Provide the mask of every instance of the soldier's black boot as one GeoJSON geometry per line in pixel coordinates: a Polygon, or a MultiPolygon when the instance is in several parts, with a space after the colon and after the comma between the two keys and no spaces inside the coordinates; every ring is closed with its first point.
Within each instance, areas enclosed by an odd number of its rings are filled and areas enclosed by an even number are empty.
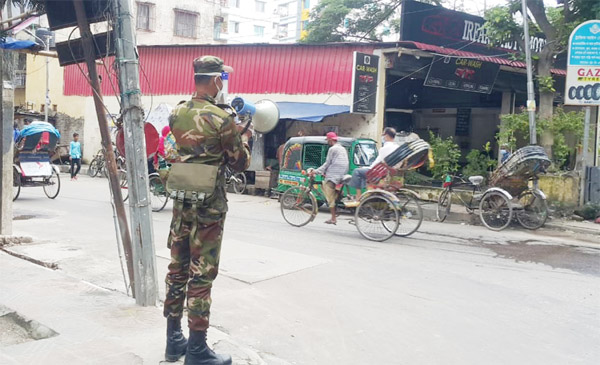
{"type": "Polygon", "coordinates": [[[190,330],[190,333],[187,351],[185,359],[184,365],[232,365],[232,358],[228,355],[215,354],[208,346],[206,340],[206,331],[194,331],[190,330]]]}
{"type": "Polygon", "coordinates": [[[167,342],[166,346],[165,357],[166,361],[171,362],[175,362],[186,353],[188,342],[184,336],[181,329],[181,318],[170,318],[170,316],[167,320],[167,342]]]}

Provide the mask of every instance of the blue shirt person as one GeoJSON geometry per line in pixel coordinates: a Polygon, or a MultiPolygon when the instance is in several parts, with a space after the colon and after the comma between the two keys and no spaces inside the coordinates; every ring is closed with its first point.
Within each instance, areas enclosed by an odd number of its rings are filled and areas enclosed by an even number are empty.
{"type": "Polygon", "coordinates": [[[81,155],[82,157],[81,149],[81,145],[79,141],[78,142],[79,137],[79,133],[73,133],[73,141],[70,142],[70,146],[69,151],[71,163],[70,174],[71,172],[71,180],[77,180],[77,175],[81,168],[81,155]],[[77,170],[74,169],[75,165],[77,165],[77,170]]]}

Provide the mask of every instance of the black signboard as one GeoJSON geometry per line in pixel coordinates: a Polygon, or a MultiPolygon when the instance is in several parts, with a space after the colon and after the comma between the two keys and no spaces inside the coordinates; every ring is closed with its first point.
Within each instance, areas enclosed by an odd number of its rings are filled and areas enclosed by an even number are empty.
{"type": "Polygon", "coordinates": [[[353,72],[352,89],[353,101],[350,112],[354,113],[375,114],[376,110],[377,84],[379,56],[377,56],[358,52],[354,52],[353,72]]]}
{"type": "Polygon", "coordinates": [[[470,128],[471,110],[470,108],[457,108],[457,114],[455,134],[457,136],[469,136],[470,132],[470,128]]]}
{"type": "Polygon", "coordinates": [[[445,57],[435,56],[432,62],[423,86],[444,88],[472,92],[491,94],[497,75],[500,69],[500,65],[471,58],[445,57]]]}
{"type": "MultiPolygon", "coordinates": [[[[497,48],[490,47],[490,41],[486,34],[484,26],[485,22],[484,18],[477,16],[411,0],[404,0],[402,5],[400,41],[412,41],[441,46],[448,48],[490,55],[502,53],[498,48],[502,50],[517,51],[519,45],[515,42],[508,42],[497,48]]],[[[531,49],[535,52],[540,52],[546,42],[542,34],[531,37],[531,49]]]]}

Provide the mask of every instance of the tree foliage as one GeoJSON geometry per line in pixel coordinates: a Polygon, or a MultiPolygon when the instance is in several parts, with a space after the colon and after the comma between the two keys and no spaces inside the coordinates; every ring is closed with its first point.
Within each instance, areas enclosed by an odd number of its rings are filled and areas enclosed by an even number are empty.
{"type": "MultiPolygon", "coordinates": [[[[399,32],[399,20],[397,10],[402,0],[322,0],[312,13],[307,27],[308,35],[303,41],[309,43],[355,41],[362,39],[374,41],[380,41],[384,35],[399,32]]],[[[424,2],[440,5],[441,0],[428,0],[424,2]]]]}

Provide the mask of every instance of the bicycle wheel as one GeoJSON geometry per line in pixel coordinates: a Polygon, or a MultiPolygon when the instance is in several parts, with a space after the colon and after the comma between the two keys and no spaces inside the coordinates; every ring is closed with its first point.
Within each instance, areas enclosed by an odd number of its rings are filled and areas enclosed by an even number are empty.
{"type": "Polygon", "coordinates": [[[53,169],[52,168],[52,173],[50,177],[44,179],[44,183],[43,187],[44,191],[48,198],[53,199],[57,197],[60,191],[60,178],[57,172],[53,169]]]}
{"type": "Polygon", "coordinates": [[[127,174],[125,170],[119,170],[118,173],[119,184],[121,188],[121,192],[123,200],[123,202],[127,201],[128,197],[128,185],[127,174]]]}
{"type": "Polygon", "coordinates": [[[541,194],[534,190],[528,190],[519,195],[519,209],[516,213],[517,220],[524,228],[534,230],[543,226],[547,220],[548,214],[548,209],[546,200],[541,194]]]}
{"type": "Polygon", "coordinates": [[[481,221],[488,229],[498,231],[502,230],[510,224],[513,214],[509,199],[504,194],[496,192],[485,193],[479,205],[479,212],[481,221]]]}
{"type": "Polygon", "coordinates": [[[436,211],[436,215],[439,222],[444,222],[448,215],[451,209],[452,199],[452,192],[450,189],[446,188],[440,195],[438,199],[437,207],[436,211]]]}
{"type": "Polygon", "coordinates": [[[97,158],[94,158],[91,162],[88,168],[88,176],[92,177],[92,178],[98,175],[99,171],[99,162],[97,158]]]}
{"type": "Polygon", "coordinates": [[[231,184],[232,182],[234,192],[238,194],[243,194],[246,188],[246,184],[247,182],[245,174],[243,173],[244,172],[234,173],[231,179],[231,184]]]}
{"type": "Polygon", "coordinates": [[[422,209],[417,199],[409,193],[400,191],[396,196],[398,200],[396,205],[399,215],[399,225],[394,235],[406,237],[417,231],[422,223],[423,217],[422,209]]]}
{"type": "Polygon", "coordinates": [[[315,198],[308,188],[302,187],[292,187],[285,191],[280,200],[280,207],[283,218],[288,223],[293,226],[300,227],[306,225],[314,219],[317,213],[317,203],[315,198]]]}
{"type": "Polygon", "coordinates": [[[398,228],[399,222],[399,214],[394,202],[382,194],[374,194],[361,201],[355,212],[355,224],[360,234],[365,238],[374,241],[384,241],[393,236],[398,228]]]}
{"type": "Polygon", "coordinates": [[[13,167],[13,202],[17,199],[20,194],[21,188],[21,175],[18,170],[14,165],[13,167]]]}
{"type": "Polygon", "coordinates": [[[168,196],[164,185],[159,175],[157,174],[150,174],[149,179],[150,196],[152,211],[154,212],[158,212],[162,210],[166,205],[168,201],[168,196]]]}

